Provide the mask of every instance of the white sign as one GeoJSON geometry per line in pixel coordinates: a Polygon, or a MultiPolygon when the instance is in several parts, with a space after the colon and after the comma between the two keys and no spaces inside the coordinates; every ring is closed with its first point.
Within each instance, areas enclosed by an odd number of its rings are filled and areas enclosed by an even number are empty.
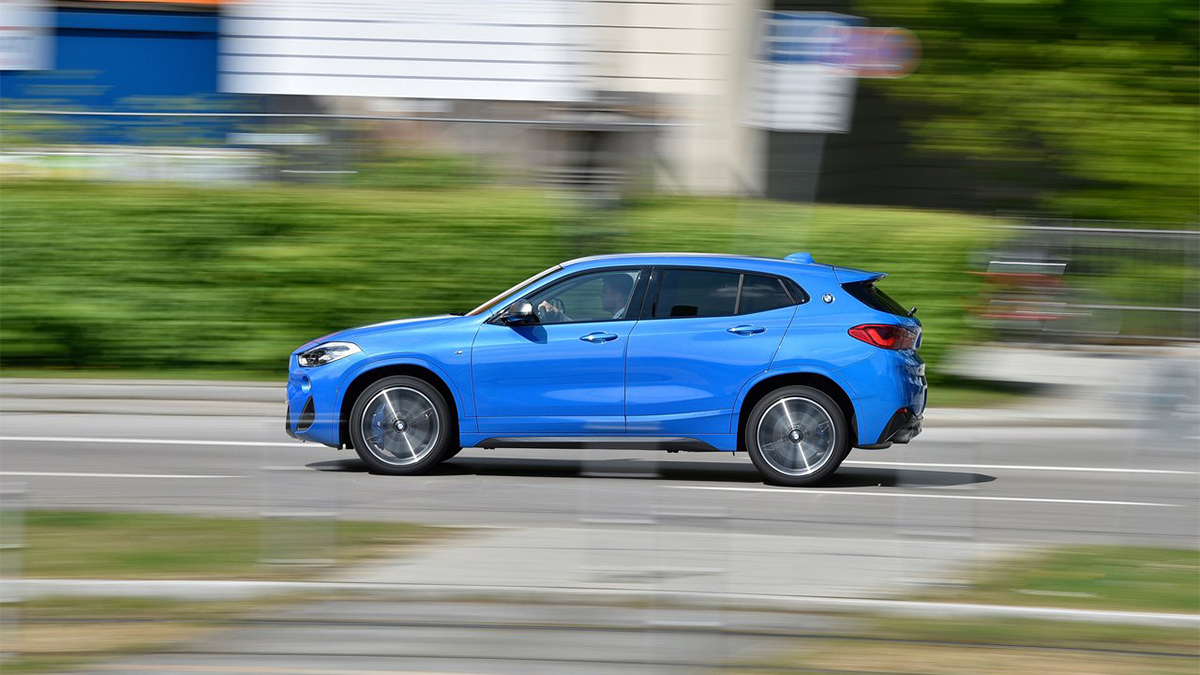
{"type": "Polygon", "coordinates": [[[775,130],[829,133],[848,132],[857,78],[903,78],[915,69],[920,46],[912,32],[899,28],[870,28],[862,18],[825,12],[794,13],[788,12],[763,12],[758,54],[753,69],[755,80],[750,121],[751,125],[775,130]]]}
{"type": "Polygon", "coordinates": [[[50,28],[52,24],[52,17],[43,0],[0,0],[0,70],[45,70],[51,67],[51,47],[50,28]]]}
{"type": "Polygon", "coordinates": [[[754,85],[750,125],[780,131],[834,133],[848,132],[856,82],[855,72],[829,57],[830,48],[842,42],[842,36],[849,27],[864,22],[857,17],[821,12],[801,13],[763,12],[758,57],[754,64],[754,85]]]}
{"type": "Polygon", "coordinates": [[[584,95],[573,64],[578,61],[574,26],[584,23],[574,16],[579,3],[562,0],[458,0],[434,3],[427,0],[243,0],[223,4],[221,47],[222,90],[236,93],[492,100],[579,101],[584,95]]]}

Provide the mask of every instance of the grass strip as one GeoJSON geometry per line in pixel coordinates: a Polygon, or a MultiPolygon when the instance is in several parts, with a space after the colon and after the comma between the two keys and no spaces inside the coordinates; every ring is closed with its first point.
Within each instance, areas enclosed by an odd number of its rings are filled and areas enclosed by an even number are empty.
{"type": "Polygon", "coordinates": [[[26,514],[22,560],[23,574],[35,578],[190,579],[293,579],[311,577],[324,571],[325,567],[308,565],[263,565],[262,559],[326,559],[333,564],[350,563],[430,541],[445,535],[447,530],[411,524],[321,520],[220,518],[141,513],[50,511],[33,510],[26,514]]]}
{"type": "Polygon", "coordinates": [[[993,604],[1049,606],[1096,610],[1115,610],[1181,613],[1200,613],[1200,551],[1120,546],[1073,546],[1054,548],[999,561],[976,574],[970,587],[949,597],[942,594],[926,596],[922,599],[993,604]]]}

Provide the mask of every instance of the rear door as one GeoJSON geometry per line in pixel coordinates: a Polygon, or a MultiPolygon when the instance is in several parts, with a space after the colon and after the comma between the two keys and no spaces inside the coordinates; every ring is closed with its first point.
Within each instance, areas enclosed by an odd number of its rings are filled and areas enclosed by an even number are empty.
{"type": "Polygon", "coordinates": [[[780,278],[755,273],[703,268],[655,268],[641,319],[630,331],[626,360],[626,429],[629,434],[666,434],[686,436],[729,433],[734,400],[746,381],[769,366],[793,316],[797,299],[780,278]]]}

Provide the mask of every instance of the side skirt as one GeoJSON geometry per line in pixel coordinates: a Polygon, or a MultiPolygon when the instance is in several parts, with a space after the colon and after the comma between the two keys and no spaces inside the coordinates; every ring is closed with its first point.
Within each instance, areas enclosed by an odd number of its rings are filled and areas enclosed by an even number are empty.
{"type": "Polygon", "coordinates": [[[586,448],[652,450],[674,452],[682,451],[693,452],[721,452],[717,448],[701,440],[687,437],[587,436],[567,436],[563,437],[547,436],[538,437],[491,437],[478,442],[475,446],[487,449],[502,448],[586,448]]]}

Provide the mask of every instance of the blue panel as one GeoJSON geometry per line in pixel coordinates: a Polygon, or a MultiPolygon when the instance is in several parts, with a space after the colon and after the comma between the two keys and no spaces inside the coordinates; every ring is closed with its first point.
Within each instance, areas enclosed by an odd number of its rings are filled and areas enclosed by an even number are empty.
{"type": "MultiPolygon", "coordinates": [[[[209,111],[230,109],[232,103],[248,99],[218,93],[218,23],[215,14],[59,9],[56,13],[57,28],[53,40],[52,71],[5,71],[0,74],[0,97],[8,107],[24,106],[88,110],[141,111],[209,111]]],[[[222,144],[233,122],[221,119],[155,121],[144,118],[79,118],[55,118],[69,130],[48,142],[177,144],[202,140],[222,144]]]]}
{"type": "Polygon", "coordinates": [[[205,14],[193,12],[179,13],[152,11],[59,9],[56,13],[56,25],[59,30],[70,29],[105,31],[176,32],[183,32],[216,34],[219,29],[219,19],[215,13],[205,14]]]}

